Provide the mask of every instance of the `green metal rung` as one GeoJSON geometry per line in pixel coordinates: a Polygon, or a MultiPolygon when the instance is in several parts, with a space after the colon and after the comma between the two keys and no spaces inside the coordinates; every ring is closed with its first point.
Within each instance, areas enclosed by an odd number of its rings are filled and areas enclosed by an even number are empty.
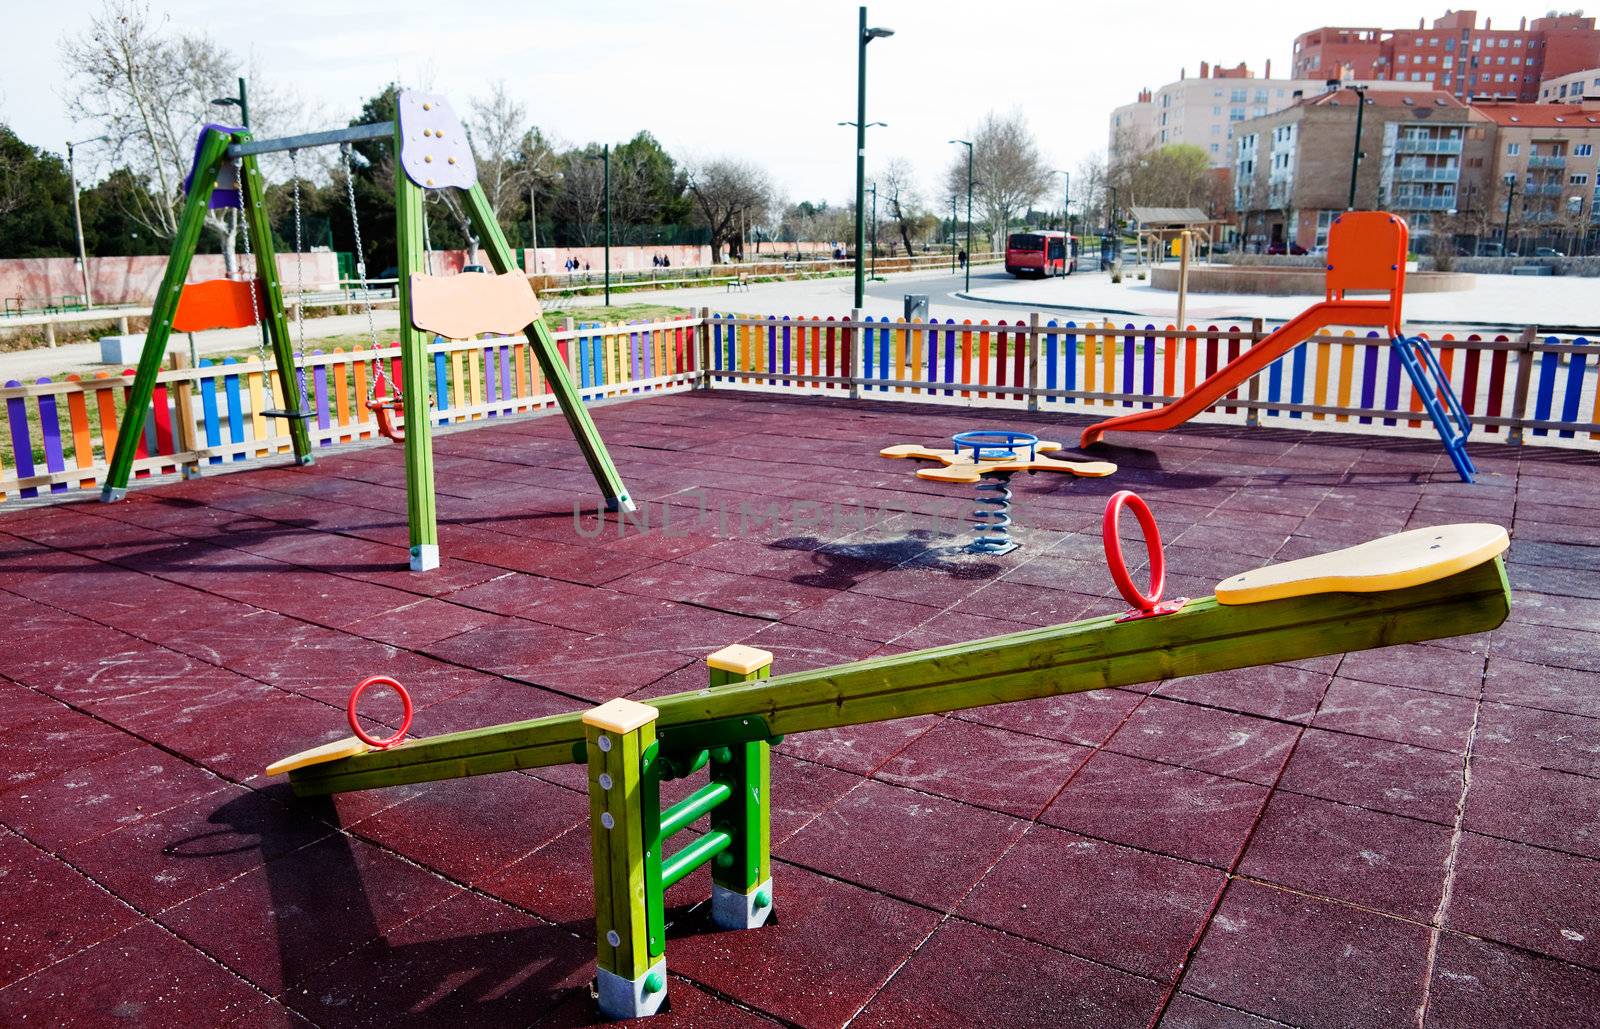
{"type": "Polygon", "coordinates": [[[734,841],[728,832],[714,830],[692,842],[663,862],[661,874],[663,890],[669,888],[728,848],[734,841]]]}
{"type": "Polygon", "coordinates": [[[660,839],[665,840],[710,812],[729,798],[732,792],[726,783],[710,782],[663,814],[660,825],[660,839]]]}

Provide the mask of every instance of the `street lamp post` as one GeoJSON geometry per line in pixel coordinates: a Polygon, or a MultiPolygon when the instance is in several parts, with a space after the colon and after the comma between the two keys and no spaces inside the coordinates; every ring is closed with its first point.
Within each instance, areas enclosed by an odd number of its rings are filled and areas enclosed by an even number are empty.
{"type": "Polygon", "coordinates": [[[951,269],[954,273],[957,269],[956,228],[957,222],[957,197],[953,194],[951,198],[952,208],[952,216],[950,226],[951,258],[952,262],[951,269]]]}
{"type": "Polygon", "coordinates": [[[224,97],[214,98],[209,101],[212,106],[227,107],[231,106],[239,108],[241,125],[248,130],[250,126],[246,82],[241,76],[238,80],[238,95],[234,97],[224,97]]]}
{"type": "Polygon", "coordinates": [[[966,245],[967,259],[965,269],[965,290],[970,292],[970,271],[973,259],[972,242],[972,208],[973,186],[973,143],[969,141],[960,139],[950,139],[948,143],[964,145],[967,149],[967,220],[966,245]]]}
{"type": "Polygon", "coordinates": [[[611,307],[611,252],[612,234],[609,144],[604,144],[602,154],[597,157],[592,154],[590,159],[601,160],[603,164],[604,220],[604,306],[611,307]]]}
{"type": "Polygon", "coordinates": [[[1053,169],[1054,173],[1063,175],[1063,231],[1070,234],[1069,210],[1070,206],[1070,172],[1060,169],[1053,169]]]}
{"type": "MultiPolygon", "coordinates": [[[[1355,210],[1357,197],[1357,181],[1359,165],[1363,155],[1361,144],[1363,127],[1366,87],[1354,84],[1343,87],[1357,94],[1357,112],[1347,206],[1347,210],[1355,210]]],[[[1330,85],[1337,87],[1337,80],[1330,80],[1330,85]]]]}
{"type": "Polygon", "coordinates": [[[86,308],[93,306],[80,206],[79,191],[75,171],[75,148],[89,143],[103,141],[108,137],[100,136],[67,144],[70,186],[72,194],[73,210],[84,304],[86,308]]]}
{"type": "Polygon", "coordinates": [[[1515,174],[1507,174],[1502,178],[1508,190],[1502,230],[1502,256],[1510,256],[1509,226],[1512,210],[1512,205],[1516,190],[1517,178],[1515,174]]]}
{"type": "Polygon", "coordinates": [[[864,305],[864,268],[862,252],[865,242],[865,226],[862,214],[865,200],[865,151],[867,122],[866,115],[866,47],[873,39],[893,36],[893,30],[879,27],[869,28],[867,22],[867,8],[863,6],[859,8],[858,47],[858,103],[857,118],[854,124],[856,128],[856,214],[855,221],[856,253],[854,269],[854,306],[858,309],[864,305]]]}
{"type": "Polygon", "coordinates": [[[870,277],[873,281],[877,281],[876,270],[876,254],[878,243],[877,199],[878,195],[875,182],[866,189],[872,195],[871,216],[871,242],[870,246],[871,260],[870,277]]]}

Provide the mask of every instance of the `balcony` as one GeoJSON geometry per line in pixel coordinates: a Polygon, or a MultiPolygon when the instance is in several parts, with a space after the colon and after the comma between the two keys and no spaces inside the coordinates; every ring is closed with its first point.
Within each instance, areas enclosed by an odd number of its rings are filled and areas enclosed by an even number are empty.
{"type": "Polygon", "coordinates": [[[1527,164],[1530,169],[1564,169],[1566,161],[1565,155],[1532,155],[1528,157],[1527,164]]]}
{"type": "Polygon", "coordinates": [[[1396,143],[1396,152],[1404,154],[1460,154],[1462,150],[1462,140],[1458,138],[1414,138],[1400,137],[1396,143]]]}
{"type": "Polygon", "coordinates": [[[1452,195],[1412,195],[1408,196],[1397,196],[1392,202],[1392,207],[1397,210],[1404,211],[1447,211],[1456,208],[1456,198],[1452,195]]]}
{"type": "Polygon", "coordinates": [[[1395,168],[1395,181],[1426,183],[1455,183],[1459,179],[1459,167],[1439,167],[1399,165],[1395,168]]]}
{"type": "Polygon", "coordinates": [[[1567,187],[1560,182],[1544,182],[1527,185],[1523,191],[1526,196],[1560,196],[1565,192],[1567,187]]]}

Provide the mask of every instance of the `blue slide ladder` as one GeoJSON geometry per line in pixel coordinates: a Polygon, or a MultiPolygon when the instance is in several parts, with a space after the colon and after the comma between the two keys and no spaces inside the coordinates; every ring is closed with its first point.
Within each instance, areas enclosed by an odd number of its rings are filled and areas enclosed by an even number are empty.
{"type": "Polygon", "coordinates": [[[1444,445],[1445,449],[1463,482],[1472,483],[1477,469],[1466,451],[1466,443],[1471,430],[1471,423],[1427,338],[1421,335],[1414,337],[1393,337],[1391,341],[1444,445]]]}

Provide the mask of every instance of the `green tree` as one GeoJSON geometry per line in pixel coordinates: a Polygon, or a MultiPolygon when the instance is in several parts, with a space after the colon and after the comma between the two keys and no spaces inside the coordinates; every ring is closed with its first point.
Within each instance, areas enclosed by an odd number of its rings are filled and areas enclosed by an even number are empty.
{"type": "Polygon", "coordinates": [[[94,256],[155,255],[169,253],[168,243],[149,230],[147,225],[129,213],[155,201],[147,195],[148,189],[143,179],[127,168],[118,168],[100,182],[83,192],[80,200],[87,250],[94,256]]]}
{"type": "Polygon", "coordinates": [[[0,258],[63,256],[76,253],[71,207],[70,175],[62,158],[24,143],[6,125],[0,125],[0,258]]]}

